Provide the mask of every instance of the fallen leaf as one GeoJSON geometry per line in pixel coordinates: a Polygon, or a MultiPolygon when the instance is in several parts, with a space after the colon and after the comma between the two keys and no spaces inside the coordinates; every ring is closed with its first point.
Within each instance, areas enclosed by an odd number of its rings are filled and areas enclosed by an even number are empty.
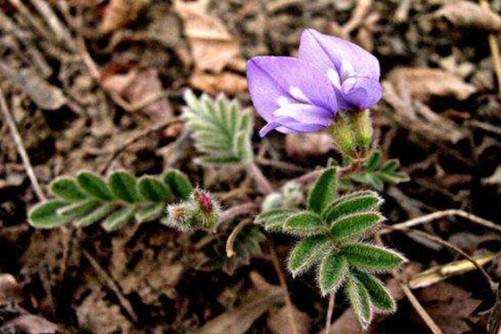
{"type": "Polygon", "coordinates": [[[332,138],[328,134],[322,133],[309,133],[307,134],[290,134],[286,135],[285,148],[288,156],[295,158],[303,158],[315,156],[320,156],[324,155],[335,147],[332,138]]]}
{"type": "MultiPolygon", "coordinates": [[[[282,306],[279,310],[271,311],[267,319],[267,325],[269,330],[274,334],[289,334],[294,333],[291,325],[289,313],[287,306],[282,306]]],[[[296,325],[297,333],[295,334],[306,334],[310,333],[310,329],[312,320],[307,314],[298,310],[297,308],[293,307],[293,317],[296,325]]]]}
{"type": "Polygon", "coordinates": [[[212,74],[200,72],[194,72],[190,79],[190,83],[192,87],[199,89],[211,95],[215,95],[219,93],[219,92],[223,92],[229,95],[236,95],[234,94],[245,92],[247,88],[247,84],[246,80],[243,76],[229,72],[224,72],[217,74],[212,74]]]}
{"type": "Polygon", "coordinates": [[[184,24],[184,32],[190,43],[192,55],[195,62],[195,67],[199,70],[206,70],[214,73],[218,73],[234,58],[239,55],[239,41],[233,36],[228,31],[224,24],[217,17],[207,14],[207,1],[189,1],[176,0],[174,3],[176,11],[182,19],[184,24]]]}
{"type": "Polygon", "coordinates": [[[452,96],[460,100],[464,100],[476,91],[475,86],[465,83],[464,81],[452,74],[439,69],[421,68],[405,68],[401,67],[393,70],[389,73],[388,78],[396,87],[403,81],[407,82],[408,89],[412,97],[421,101],[428,101],[431,97],[440,96],[438,97],[452,96]]]}
{"type": "Polygon", "coordinates": [[[471,27],[494,32],[501,32],[501,16],[490,10],[482,7],[474,2],[468,1],[460,1],[458,2],[453,2],[445,5],[436,11],[433,15],[435,17],[444,17],[457,27],[471,27]]]}
{"type": "Polygon", "coordinates": [[[30,98],[33,102],[43,109],[50,110],[56,110],[63,106],[67,101],[61,89],[50,84],[39,76],[34,71],[26,69],[19,70],[15,70],[0,62],[0,72],[9,80],[24,91],[30,98]]]}
{"type": "MultiPolygon", "coordinates": [[[[163,89],[158,74],[158,70],[152,68],[148,69],[140,70],[134,68],[123,74],[109,74],[103,75],[101,79],[103,86],[125,98],[131,106],[136,107],[151,118],[154,121],[161,121],[174,116],[169,102],[165,96],[161,96],[163,89]]],[[[107,71],[104,68],[103,72],[107,71]]]]}
{"type": "Polygon", "coordinates": [[[108,33],[113,31],[124,26],[137,19],[140,13],[151,0],[111,0],[105,9],[104,13],[99,29],[104,33],[108,33]]]}
{"type": "Polygon", "coordinates": [[[283,300],[284,295],[282,289],[278,287],[273,287],[259,292],[247,302],[235,309],[224,313],[216,318],[211,320],[196,332],[198,334],[213,334],[217,333],[232,334],[241,334],[246,333],[248,329],[252,326],[253,322],[271,307],[277,303],[283,300]]]}

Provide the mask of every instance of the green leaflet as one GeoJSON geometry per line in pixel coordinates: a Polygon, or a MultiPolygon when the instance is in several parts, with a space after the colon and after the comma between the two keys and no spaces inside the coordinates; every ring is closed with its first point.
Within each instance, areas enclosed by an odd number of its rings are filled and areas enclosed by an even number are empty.
{"type": "Polygon", "coordinates": [[[367,171],[372,172],[374,172],[379,165],[381,161],[381,154],[379,151],[375,150],[370,156],[367,160],[365,164],[367,168],[367,171]]]}
{"type": "Polygon", "coordinates": [[[129,203],[136,203],[140,201],[141,197],[137,189],[136,180],[130,173],[123,171],[118,171],[112,173],[109,178],[109,185],[114,195],[118,198],[129,203]]]}
{"type": "Polygon", "coordinates": [[[369,296],[368,292],[365,288],[351,272],[348,272],[346,276],[345,291],[348,300],[349,300],[353,310],[363,328],[366,329],[371,321],[372,315],[369,296]]]}
{"type": "Polygon", "coordinates": [[[307,237],[298,242],[291,252],[288,262],[288,268],[294,276],[296,276],[301,273],[307,270],[317,261],[324,250],[330,243],[329,239],[325,236],[310,236],[312,237],[307,237]]]}
{"type": "Polygon", "coordinates": [[[352,266],[367,270],[384,271],[388,271],[395,268],[405,261],[405,258],[399,254],[393,251],[380,247],[362,243],[353,243],[342,246],[341,255],[345,256],[348,261],[352,266]]]}
{"type": "Polygon", "coordinates": [[[64,217],[57,215],[57,210],[67,205],[67,201],[57,200],[48,200],[50,201],[43,202],[34,207],[30,212],[28,216],[28,222],[33,226],[37,228],[44,228],[44,229],[57,227],[66,224],[70,222],[71,218],[64,217]]]}
{"type": "Polygon", "coordinates": [[[355,213],[343,216],[334,221],[331,227],[331,233],[335,239],[341,239],[352,238],[358,236],[371,230],[378,226],[385,219],[382,215],[376,212],[361,212],[359,213],[355,213]]]}
{"type": "Polygon", "coordinates": [[[183,200],[187,200],[190,196],[190,195],[193,190],[192,186],[188,178],[181,172],[177,170],[170,170],[165,173],[163,178],[164,182],[170,189],[173,195],[183,200]]]}
{"type": "Polygon", "coordinates": [[[170,197],[169,190],[167,186],[155,178],[150,176],[144,176],[139,179],[137,185],[138,191],[144,199],[154,202],[167,202],[170,197]]]}
{"type": "Polygon", "coordinates": [[[283,231],[299,236],[309,236],[313,235],[324,234],[327,230],[326,226],[323,223],[319,215],[313,212],[309,211],[303,211],[288,217],[283,227],[283,231]]]}
{"type": "Polygon", "coordinates": [[[110,214],[117,208],[117,203],[113,203],[109,202],[111,203],[105,203],[100,205],[99,207],[94,210],[89,214],[75,221],[75,225],[79,227],[82,227],[87,226],[102,220],[104,218],[110,214]]]}
{"type": "Polygon", "coordinates": [[[318,275],[318,280],[321,291],[323,296],[324,296],[330,293],[334,293],[337,289],[343,282],[345,276],[348,270],[348,264],[347,259],[343,257],[338,255],[338,250],[334,247],[324,256],[320,265],[320,269],[318,275]]]}
{"type": "Polygon", "coordinates": [[[322,216],[327,222],[332,222],[342,216],[358,212],[365,211],[371,211],[375,210],[379,208],[383,201],[375,192],[371,191],[361,191],[359,192],[354,192],[343,196],[337,199],[329,205],[322,216]]]}
{"type": "Polygon", "coordinates": [[[295,210],[287,209],[271,209],[273,210],[266,211],[256,216],[255,223],[258,224],[265,224],[265,231],[275,232],[279,232],[283,230],[283,227],[288,217],[295,213],[295,210]]]}
{"type": "Polygon", "coordinates": [[[359,281],[366,289],[369,295],[372,304],[380,310],[384,312],[389,312],[391,313],[395,311],[396,305],[394,300],[382,282],[371,274],[356,270],[358,271],[353,271],[353,273],[359,281]]]}
{"type": "Polygon", "coordinates": [[[132,220],[137,209],[135,206],[127,206],[129,207],[124,207],[114,212],[107,218],[103,221],[102,225],[105,230],[109,232],[114,231],[120,228],[131,220],[132,220]]]}
{"type": "Polygon", "coordinates": [[[90,172],[83,171],[78,174],[76,179],[78,184],[84,191],[88,195],[97,199],[105,201],[110,201],[116,198],[106,183],[98,176],[90,172]]]}
{"type": "Polygon", "coordinates": [[[92,199],[87,199],[89,200],[84,200],[72,203],[60,208],[56,211],[58,215],[63,216],[72,220],[81,217],[90,213],[99,205],[99,201],[92,199]]]}
{"type": "Polygon", "coordinates": [[[71,201],[81,200],[86,198],[85,194],[78,185],[76,181],[73,179],[65,177],[60,177],[53,181],[50,186],[51,192],[55,195],[63,199],[71,201]]]}
{"type": "Polygon", "coordinates": [[[308,201],[308,209],[309,209],[319,214],[321,214],[324,210],[334,199],[336,195],[337,191],[338,178],[337,169],[334,167],[325,170],[322,174],[317,180],[310,193],[308,201]]]}
{"type": "Polygon", "coordinates": [[[219,95],[215,100],[204,94],[199,99],[190,91],[185,92],[185,100],[188,105],[183,111],[182,117],[186,122],[186,126],[191,131],[195,144],[195,148],[204,155],[195,161],[203,166],[218,166],[236,164],[245,165],[253,160],[253,153],[251,143],[251,138],[253,129],[252,120],[252,116],[250,112],[241,110],[237,100],[230,100],[223,95],[219,95]]]}
{"type": "Polygon", "coordinates": [[[148,222],[151,221],[161,218],[166,212],[166,204],[164,203],[154,203],[146,206],[140,209],[138,209],[135,215],[135,219],[136,219],[138,223],[148,222]]]}

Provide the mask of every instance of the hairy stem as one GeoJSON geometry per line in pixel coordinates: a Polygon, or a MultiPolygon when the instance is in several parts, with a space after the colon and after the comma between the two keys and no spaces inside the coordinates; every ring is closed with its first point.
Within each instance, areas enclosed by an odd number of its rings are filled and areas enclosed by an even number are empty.
{"type": "Polygon", "coordinates": [[[267,195],[273,192],[273,188],[270,183],[269,181],[264,175],[261,170],[257,165],[255,162],[250,162],[246,167],[247,172],[250,174],[256,183],[258,189],[263,195],[267,195]]]}
{"type": "Polygon", "coordinates": [[[329,297],[329,301],[326,319],[325,330],[325,334],[330,334],[332,319],[335,303],[335,293],[331,293],[329,297]]]}
{"type": "MultiPolygon", "coordinates": [[[[318,178],[328,167],[309,172],[292,180],[302,184],[306,184],[312,182],[318,178]]],[[[350,165],[346,167],[342,167],[338,168],[339,176],[345,176],[357,171],[362,165],[364,160],[360,159],[354,159],[350,165]]]]}

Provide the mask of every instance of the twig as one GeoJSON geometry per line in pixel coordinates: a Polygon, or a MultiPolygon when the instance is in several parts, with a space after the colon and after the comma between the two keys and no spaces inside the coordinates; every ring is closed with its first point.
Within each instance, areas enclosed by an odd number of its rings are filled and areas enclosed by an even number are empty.
{"type": "Polygon", "coordinates": [[[250,219],[244,219],[233,229],[228,238],[226,244],[226,249],[225,247],[227,257],[230,258],[234,256],[236,254],[233,248],[234,243],[236,238],[243,228],[252,222],[252,220],[250,219]]]}
{"type": "Polygon", "coordinates": [[[402,290],[411,304],[422,319],[428,327],[432,332],[434,334],[444,334],[441,330],[436,324],[431,317],[422,306],[407,285],[403,283],[399,283],[402,290]]]}
{"type": "Polygon", "coordinates": [[[0,108],[7,124],[9,127],[10,131],[18,152],[20,155],[27,174],[29,178],[33,188],[37,196],[41,201],[45,201],[46,198],[43,192],[37,179],[22,140],[15,123],[11,115],[6,102],[5,98],[1,89],[0,90],[0,108]]]}
{"type": "MultiPolygon", "coordinates": [[[[496,73],[498,84],[499,95],[501,98],[501,59],[499,47],[496,36],[491,32],[488,36],[488,42],[489,46],[492,56],[493,65],[496,73]]],[[[490,10],[488,0],[479,0],[482,8],[490,10]]]]}
{"type": "Polygon", "coordinates": [[[382,229],[378,234],[386,234],[391,232],[395,230],[405,230],[411,227],[430,222],[437,219],[450,216],[458,216],[466,219],[473,223],[474,223],[501,233],[501,226],[498,225],[490,221],[485,219],[469,213],[462,210],[454,209],[447,209],[449,210],[438,211],[430,214],[405,221],[405,222],[393,225],[389,228],[382,229]]]}
{"type": "Polygon", "coordinates": [[[58,41],[63,41],[70,50],[74,50],[75,46],[74,41],[69,31],[60,20],[54,12],[48,3],[43,0],[31,0],[31,2],[36,8],[40,13],[56,36],[58,41]]]}
{"type": "Polygon", "coordinates": [[[258,204],[257,204],[253,202],[248,202],[230,208],[224,211],[220,214],[219,219],[220,223],[228,222],[229,221],[238,216],[243,215],[254,212],[255,211],[259,208],[258,204]]]}
{"type": "Polygon", "coordinates": [[[132,305],[130,303],[121,292],[119,287],[109,275],[100,265],[94,258],[92,255],[85,250],[81,251],[91,265],[107,286],[114,292],[118,299],[121,305],[125,310],[134,322],[137,322],[138,318],[136,314],[133,309],[132,305]]]}
{"type": "Polygon", "coordinates": [[[331,325],[332,323],[332,319],[335,303],[335,293],[331,293],[329,297],[328,309],[327,312],[325,328],[325,334],[330,334],[331,325]]]}
{"type": "Polygon", "coordinates": [[[115,159],[129,146],[135,143],[141,139],[153,133],[161,130],[173,124],[174,123],[180,121],[176,118],[172,119],[168,119],[160,123],[143,130],[132,136],[119,146],[112,152],[110,156],[104,164],[101,170],[101,173],[105,173],[109,168],[115,159]]]}
{"type": "Polygon", "coordinates": [[[275,251],[274,246],[271,240],[269,240],[271,260],[275,270],[279,279],[280,285],[284,292],[284,297],[288,315],[289,319],[290,326],[293,334],[298,334],[297,324],[295,320],[294,313],[293,305],[290,298],[288,291],[286,280],[281,268],[277,255],[275,251]]]}
{"type": "Polygon", "coordinates": [[[264,175],[261,170],[256,164],[255,162],[250,162],[246,167],[247,171],[252,177],[256,183],[258,189],[263,195],[267,195],[273,192],[273,188],[268,180],[264,175]]]}

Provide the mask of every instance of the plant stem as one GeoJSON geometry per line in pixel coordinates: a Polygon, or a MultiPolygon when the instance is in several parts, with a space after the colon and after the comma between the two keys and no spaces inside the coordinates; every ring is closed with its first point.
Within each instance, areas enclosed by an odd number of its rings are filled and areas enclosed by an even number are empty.
{"type": "Polygon", "coordinates": [[[332,319],[335,303],[335,293],[331,293],[329,297],[329,301],[326,319],[325,330],[325,334],[330,334],[332,319]]]}
{"type": "Polygon", "coordinates": [[[259,205],[254,202],[247,202],[230,208],[224,211],[220,214],[219,219],[220,223],[223,223],[229,221],[238,216],[254,212],[255,211],[259,208],[259,205]]]}
{"type": "MultiPolygon", "coordinates": [[[[315,170],[302,175],[292,180],[294,181],[303,184],[309,183],[317,179],[327,168],[320,168],[322,169],[315,170]]],[[[339,167],[338,172],[340,176],[345,176],[350,174],[358,170],[362,165],[364,160],[360,159],[354,159],[349,166],[345,167],[339,167]]]]}
{"type": "Polygon", "coordinates": [[[254,161],[250,163],[246,166],[246,168],[247,172],[251,175],[256,183],[258,189],[263,195],[267,195],[273,192],[273,188],[270,183],[269,181],[264,175],[261,170],[254,161]]]}

